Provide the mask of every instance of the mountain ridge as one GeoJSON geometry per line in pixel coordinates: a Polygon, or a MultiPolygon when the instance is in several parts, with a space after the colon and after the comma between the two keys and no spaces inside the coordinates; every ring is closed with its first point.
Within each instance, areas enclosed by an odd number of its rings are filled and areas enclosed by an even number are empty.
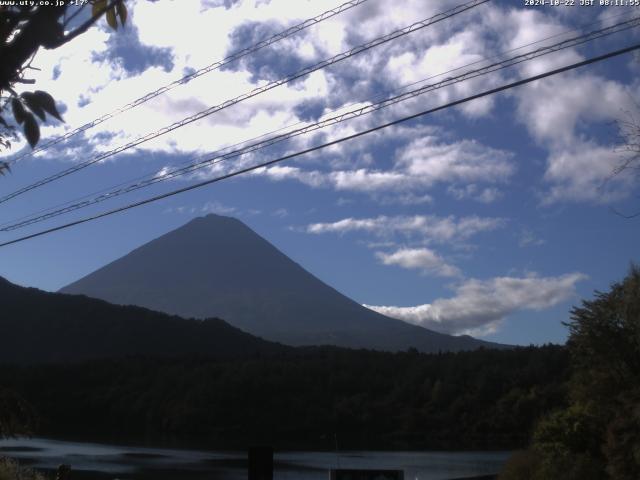
{"type": "Polygon", "coordinates": [[[424,352],[474,349],[482,346],[499,348],[503,346],[465,336],[457,337],[439,333],[384,316],[366,308],[324,283],[237,219],[213,214],[192,221],[133,250],[126,255],[61,289],[62,293],[82,294],[122,305],[137,305],[178,316],[199,318],[218,317],[247,332],[269,340],[296,346],[325,344],[353,348],[367,348],[396,351],[413,347],[424,352]]]}
{"type": "Polygon", "coordinates": [[[240,330],[219,319],[213,318],[201,320],[181,318],[139,307],[112,305],[105,301],[84,296],[47,292],[34,288],[18,286],[0,276],[0,291],[2,346],[0,350],[0,362],[26,364],[70,362],[138,356],[165,357],[201,356],[211,358],[235,358],[285,353],[294,349],[263,340],[240,330]]]}

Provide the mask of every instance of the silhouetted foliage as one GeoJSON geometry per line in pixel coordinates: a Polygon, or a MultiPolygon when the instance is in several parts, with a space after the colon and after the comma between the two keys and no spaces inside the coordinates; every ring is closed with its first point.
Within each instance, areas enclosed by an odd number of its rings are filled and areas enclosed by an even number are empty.
{"type": "MultiPolygon", "coordinates": [[[[8,123],[5,117],[9,108],[17,125],[21,127],[26,138],[32,149],[40,140],[40,129],[37,118],[43,123],[49,115],[62,122],[62,118],[51,95],[41,90],[18,94],[14,88],[16,84],[29,84],[36,83],[31,79],[25,78],[25,73],[32,68],[32,61],[40,48],[55,49],[69,42],[88,30],[99,18],[106,14],[107,23],[115,30],[118,26],[117,18],[123,26],[127,18],[127,10],[124,0],[90,0],[79,7],[72,8],[73,2],[63,2],[59,5],[45,5],[40,2],[17,2],[13,5],[0,6],[0,97],[0,147],[7,149],[11,148],[11,141],[17,139],[15,126],[8,123]],[[92,7],[91,17],[76,26],[72,23],[88,4],[92,7]]],[[[8,163],[0,161],[0,174],[10,171],[8,163]]]]}
{"type": "Polygon", "coordinates": [[[632,266],[629,273],[622,282],[614,284],[608,292],[596,292],[594,300],[583,301],[582,307],[574,308],[568,325],[570,332],[568,347],[571,356],[572,372],[568,387],[568,406],[550,414],[540,421],[534,433],[532,447],[537,459],[530,477],[510,476],[505,472],[502,478],[565,480],[604,479],[627,480],[640,479],[640,268],[632,266]]]}
{"type": "Polygon", "coordinates": [[[112,436],[123,438],[174,438],[205,442],[217,448],[243,448],[252,444],[267,443],[282,448],[311,448],[334,449],[334,432],[342,448],[395,449],[411,448],[450,449],[470,448],[475,449],[512,448],[524,445],[530,434],[534,419],[558,406],[562,398],[568,357],[563,347],[524,348],[440,354],[391,353],[323,347],[300,348],[283,353],[232,360],[132,358],[79,364],[0,367],[0,378],[34,404],[43,424],[40,433],[49,435],[112,436]]]}
{"type": "Polygon", "coordinates": [[[27,435],[32,433],[36,426],[36,417],[30,405],[19,395],[14,391],[4,388],[0,384],[0,438],[18,435],[27,435]]]}
{"type": "Polygon", "coordinates": [[[47,478],[35,470],[26,467],[20,466],[17,462],[7,458],[0,458],[0,480],[44,480],[47,478]]]}

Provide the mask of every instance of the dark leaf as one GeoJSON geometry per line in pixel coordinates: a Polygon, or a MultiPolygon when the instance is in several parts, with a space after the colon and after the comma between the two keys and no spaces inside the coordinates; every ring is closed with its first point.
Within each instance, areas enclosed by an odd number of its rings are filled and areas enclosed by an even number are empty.
{"type": "Polygon", "coordinates": [[[28,142],[33,149],[40,139],[40,132],[39,127],[35,118],[31,113],[27,113],[24,123],[24,132],[28,142]]]}
{"type": "Polygon", "coordinates": [[[36,114],[40,119],[44,121],[46,116],[44,110],[40,104],[38,99],[33,92],[25,92],[20,95],[24,100],[26,104],[32,112],[36,114]]]}
{"type": "Polygon", "coordinates": [[[92,16],[96,16],[102,13],[103,12],[107,5],[107,0],[96,0],[93,5],[92,8],[92,16]]]}
{"type": "Polygon", "coordinates": [[[5,121],[3,117],[0,116],[0,124],[2,124],[5,128],[9,128],[9,126],[6,121],[5,121]]]}
{"type": "Polygon", "coordinates": [[[125,4],[124,0],[121,0],[116,4],[118,16],[120,17],[121,24],[124,26],[126,22],[128,14],[127,8],[125,4]]]}
{"type": "Polygon", "coordinates": [[[25,120],[27,113],[19,99],[13,98],[11,103],[14,116],[15,119],[18,124],[22,124],[25,120]]]}
{"type": "Polygon", "coordinates": [[[61,116],[58,111],[56,106],[55,101],[51,95],[44,91],[38,90],[32,93],[37,99],[39,106],[52,116],[61,121],[64,122],[63,118],[61,116]]]}
{"type": "Polygon", "coordinates": [[[115,7],[111,7],[106,13],[107,23],[116,31],[118,27],[116,15],[116,11],[115,7]]]}
{"type": "Polygon", "coordinates": [[[61,39],[64,37],[64,28],[62,24],[57,22],[52,21],[42,24],[41,29],[42,46],[49,49],[57,48],[61,39]]]}

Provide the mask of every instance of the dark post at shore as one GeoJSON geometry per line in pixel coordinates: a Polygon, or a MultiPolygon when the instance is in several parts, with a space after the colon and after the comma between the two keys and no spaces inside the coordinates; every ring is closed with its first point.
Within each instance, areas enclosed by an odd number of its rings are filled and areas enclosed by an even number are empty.
{"type": "Polygon", "coordinates": [[[249,457],[248,480],[273,480],[273,448],[268,446],[257,446],[249,448],[249,457]]]}
{"type": "Polygon", "coordinates": [[[69,480],[70,478],[71,466],[69,465],[63,464],[58,467],[56,474],[56,480],[69,480]]]}

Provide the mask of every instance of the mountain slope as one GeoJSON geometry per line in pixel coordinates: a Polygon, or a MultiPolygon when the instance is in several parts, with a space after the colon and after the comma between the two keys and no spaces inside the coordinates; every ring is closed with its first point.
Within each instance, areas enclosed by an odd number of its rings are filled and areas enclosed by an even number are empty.
{"type": "Polygon", "coordinates": [[[286,352],[293,349],[257,338],[239,330],[218,319],[188,320],[138,307],[113,305],[106,302],[81,296],[44,292],[36,289],[17,286],[0,277],[0,362],[25,363],[80,361],[93,359],[132,356],[154,356],[171,357],[195,355],[217,358],[230,358],[286,352]]]}
{"type": "Polygon", "coordinates": [[[349,347],[388,350],[404,350],[412,346],[424,352],[472,349],[483,345],[496,346],[467,337],[456,337],[437,333],[380,315],[347,298],[312,275],[238,220],[216,215],[210,215],[191,222],[150,242],[61,290],[66,293],[79,293],[118,304],[131,304],[186,317],[204,318],[213,316],[224,319],[233,325],[255,335],[292,345],[328,344],[349,347]]]}

